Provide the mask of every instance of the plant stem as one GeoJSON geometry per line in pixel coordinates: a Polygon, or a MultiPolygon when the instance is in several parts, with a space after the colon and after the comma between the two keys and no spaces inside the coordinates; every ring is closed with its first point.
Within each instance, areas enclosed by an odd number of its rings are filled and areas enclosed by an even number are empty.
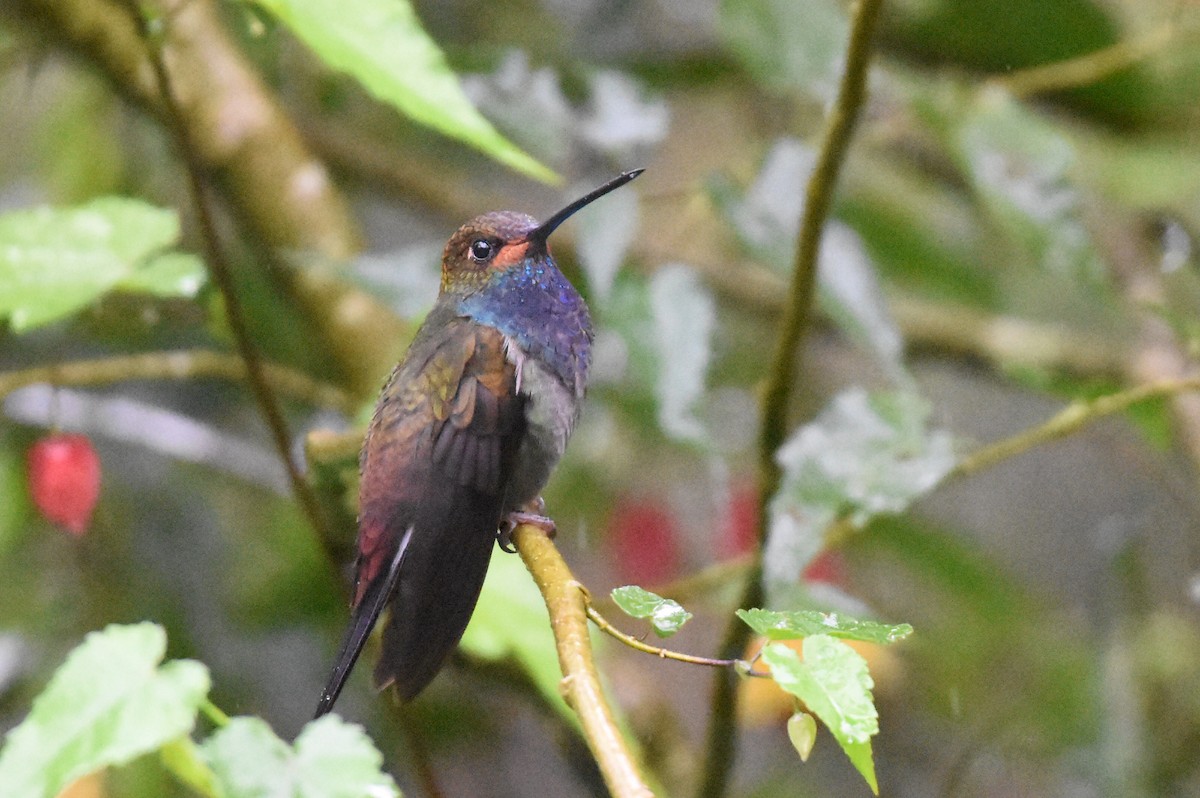
{"type": "MultiPolygon", "coordinates": [[[[223,250],[204,184],[204,167],[194,147],[163,56],[160,37],[156,37],[136,0],[126,0],[128,11],[145,46],[165,112],[166,124],[172,134],[184,164],[205,252],[205,262],[212,281],[222,295],[228,324],[240,356],[244,362],[250,386],[271,434],[279,456],[287,472],[295,497],[322,545],[328,551],[333,551],[334,545],[317,498],[292,457],[291,436],[278,401],[265,375],[263,362],[249,330],[230,266],[223,250]]],[[[168,16],[165,24],[172,24],[172,18],[168,16]]]]}
{"type": "MultiPolygon", "coordinates": [[[[130,380],[160,380],[210,378],[233,380],[247,380],[248,374],[245,362],[241,357],[228,353],[197,349],[161,351],[64,362],[0,373],[0,397],[27,386],[42,383],[58,386],[67,385],[81,386],[104,385],[130,380]]],[[[354,403],[350,396],[336,386],[321,382],[300,371],[276,364],[264,363],[261,368],[267,380],[275,389],[316,406],[331,407],[347,412],[353,412],[354,403]]]]}
{"type": "Polygon", "coordinates": [[[1045,422],[1035,427],[983,447],[960,460],[943,481],[976,473],[1045,443],[1066,437],[1088,424],[1110,415],[1124,411],[1133,405],[1153,398],[1166,397],[1185,392],[1200,390],[1200,378],[1168,379],[1145,384],[1123,391],[1089,400],[1075,401],[1045,422]]]}
{"type": "MultiPolygon", "coordinates": [[[[762,602],[762,551],[767,541],[767,504],[778,488],[781,472],[773,457],[785,438],[799,346],[809,326],[812,313],[821,236],[832,202],[833,192],[865,95],[873,32],[882,0],[858,0],[853,9],[845,69],[834,105],[825,125],[815,167],[806,187],[805,204],[798,233],[792,280],[783,320],[763,398],[758,446],[760,481],[759,545],[740,607],[756,606],[762,602]]],[[[736,679],[729,671],[720,671],[715,678],[710,724],[707,737],[704,771],[698,795],[702,798],[719,798],[724,795],[736,753],[736,679]]],[[[750,636],[750,630],[736,618],[730,621],[718,655],[725,659],[739,656],[750,636]]]]}
{"type": "Polygon", "coordinates": [[[521,524],[513,530],[512,541],[541,592],[549,613],[560,664],[564,677],[560,683],[560,692],[581,721],[585,738],[612,795],[618,798],[643,798],[654,795],[640,773],[640,767],[619,728],[605,698],[595,664],[589,634],[586,594],[546,533],[536,526],[521,524]]]}
{"type": "Polygon", "coordinates": [[[636,650],[663,658],[691,664],[722,668],[736,668],[739,664],[747,667],[743,672],[750,676],[767,677],[768,673],[749,670],[749,663],[740,659],[719,659],[687,654],[664,648],[650,645],[616,628],[593,606],[585,594],[587,616],[599,629],[620,642],[636,650]]]}

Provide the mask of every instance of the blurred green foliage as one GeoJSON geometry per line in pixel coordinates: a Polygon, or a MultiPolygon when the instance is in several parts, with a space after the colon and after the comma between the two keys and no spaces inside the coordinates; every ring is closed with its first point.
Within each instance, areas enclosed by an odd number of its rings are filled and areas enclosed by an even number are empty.
{"type": "MultiPolygon", "coordinates": [[[[917,633],[897,647],[865,651],[882,720],[871,748],[887,795],[959,794],[1191,794],[1200,778],[1190,742],[1200,739],[1196,627],[1196,452],[1186,405],[1161,401],[986,473],[939,485],[957,453],[1040,422],[1062,402],[1191,368],[1200,346],[1196,236],[1200,233],[1200,20],[1191,5],[1158,0],[898,0],[886,3],[868,104],[847,162],[822,251],[822,318],[805,347],[793,440],[822,440],[789,460],[789,484],[773,505],[771,577],[816,610],[911,622],[917,633]],[[1045,93],[1020,89],[1033,66],[1063,78],[1045,93]],[[1058,62],[1099,53],[1118,58],[1072,73],[1058,62]],[[832,522],[839,565],[823,573],[832,522]],[[830,412],[854,396],[856,412],[830,412]]],[[[577,186],[641,164],[649,171],[619,202],[588,212],[561,233],[555,254],[588,297],[599,328],[589,408],[545,497],[570,562],[596,596],[623,582],[618,515],[633,499],[677,522],[643,535],[675,535],[677,583],[650,587],[680,600],[698,616],[670,640],[683,651],[713,654],[743,570],[731,559],[751,540],[757,394],[776,334],[812,150],[842,65],[848,6],[836,0],[722,0],[718,5],[482,2],[417,3],[404,35],[446,48],[423,90],[456,85],[445,63],[463,73],[464,94],[501,131],[577,186]]],[[[288,496],[250,394],[243,385],[191,379],[5,393],[0,441],[0,727],[16,726],[70,649],[108,623],[153,620],[166,628],[170,656],[204,661],[218,706],[270,722],[248,732],[276,764],[307,755],[290,744],[310,714],[343,623],[348,558],[332,563],[288,496]],[[27,498],[24,451],[51,426],[91,435],[104,462],[103,494],[90,535],[76,541],[37,517],[27,498]]],[[[200,250],[175,153],[154,117],[29,0],[0,9],[0,315],[0,376],[63,360],[186,347],[230,348],[220,297],[195,281],[200,250]],[[47,284],[30,265],[84,239],[66,233],[99,214],[114,224],[73,280],[47,284]]],[[[296,287],[297,275],[331,274],[332,285],[365,288],[411,322],[432,302],[432,259],[459,222],[494,206],[544,214],[564,198],[394,112],[403,86],[362,88],[341,24],[359,32],[379,56],[365,66],[386,77],[409,51],[338,4],[221,4],[222,25],[349,198],[371,257],[356,265],[324,263],[318,253],[265,253],[228,214],[221,223],[256,342],[271,360],[332,383],[342,380],[296,287]]],[[[546,616],[517,559],[499,553],[461,655],[412,710],[429,730],[432,762],[459,791],[501,795],[597,793],[597,779],[564,712],[546,616]]],[[[708,674],[605,646],[602,665],[662,781],[688,793],[701,752],[708,674]]],[[[801,768],[780,727],[795,711],[790,696],[759,701],[747,687],[745,734],[758,750],[736,782],[742,795],[852,794],[862,783],[819,732],[811,761],[801,768]]],[[[401,786],[416,793],[412,750],[361,666],[338,710],[364,722],[401,786]]],[[[109,796],[193,795],[172,776],[203,756],[189,748],[160,758],[129,752],[101,783],[109,796]]],[[[352,544],[354,445],[311,468],[342,548],[352,544]]],[[[373,396],[353,415],[291,396],[285,406],[294,430],[360,430],[373,396]]],[[[434,129],[479,132],[433,102],[434,129]]],[[[510,166],[546,173],[488,131],[510,166]]],[[[360,0],[394,23],[399,5],[360,0]]]]}

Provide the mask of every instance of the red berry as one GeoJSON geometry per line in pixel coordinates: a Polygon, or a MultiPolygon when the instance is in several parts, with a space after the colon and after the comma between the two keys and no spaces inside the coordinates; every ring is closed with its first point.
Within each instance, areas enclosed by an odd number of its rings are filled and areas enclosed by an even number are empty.
{"type": "Polygon", "coordinates": [[[678,526],[671,512],[659,503],[652,500],[623,500],[618,503],[610,518],[608,536],[620,578],[630,583],[646,586],[662,583],[674,577],[678,570],[680,559],[678,526]]]}
{"type": "Polygon", "coordinates": [[[56,434],[40,439],[27,452],[28,481],[34,503],[43,516],[75,536],[83,536],[86,532],[99,495],[101,472],[100,462],[91,442],[86,436],[77,434],[56,434]]]}

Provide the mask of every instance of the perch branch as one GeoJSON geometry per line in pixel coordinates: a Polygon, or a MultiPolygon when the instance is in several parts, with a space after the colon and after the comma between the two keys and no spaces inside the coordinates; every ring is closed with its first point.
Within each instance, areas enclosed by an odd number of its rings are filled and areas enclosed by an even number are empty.
{"type": "MultiPolygon", "coordinates": [[[[806,188],[805,203],[798,233],[792,280],[782,325],[762,401],[762,415],[758,442],[760,481],[759,543],[740,607],[762,604],[762,551],[767,539],[767,503],[778,487],[781,472],[773,457],[785,438],[798,349],[809,326],[814,296],[821,234],[832,203],[833,192],[865,95],[873,34],[882,0],[858,0],[853,9],[845,68],[836,99],[823,132],[815,166],[806,188]]],[[[707,736],[704,771],[699,790],[700,798],[718,798],[725,794],[736,751],[736,679],[729,671],[720,671],[715,677],[710,724],[707,736]]],[[[719,655],[731,659],[742,653],[751,631],[735,618],[728,624],[719,655]]]]}
{"type": "Polygon", "coordinates": [[[331,535],[315,493],[300,471],[291,453],[291,436],[278,401],[265,374],[262,359],[249,330],[240,297],[237,292],[231,268],[221,244],[205,187],[204,168],[177,100],[162,50],[136,0],[127,0],[127,7],[139,35],[145,44],[165,113],[167,124],[183,161],[205,251],[205,260],[211,279],[222,295],[228,324],[240,356],[244,362],[250,386],[269,429],[297,500],[322,545],[328,548],[333,546],[331,535]]]}
{"type": "MultiPolygon", "coordinates": [[[[0,373],[0,397],[27,386],[37,384],[87,386],[104,385],[131,380],[159,380],[213,378],[241,381],[249,378],[245,363],[238,355],[205,350],[173,350],[64,362],[0,373]]],[[[353,399],[338,387],[315,380],[305,373],[278,364],[264,363],[262,367],[264,377],[275,389],[316,406],[333,407],[348,413],[354,410],[353,399]]]]}
{"type": "Polygon", "coordinates": [[[565,700],[580,719],[588,745],[602,773],[611,794],[617,798],[646,797],[654,794],[641,775],[639,767],[617,724],[605,698],[594,661],[588,627],[587,603],[582,585],[576,580],[552,541],[540,528],[530,525],[520,525],[513,531],[512,539],[523,561],[541,592],[549,613],[561,668],[564,676],[559,686],[565,700]]]}

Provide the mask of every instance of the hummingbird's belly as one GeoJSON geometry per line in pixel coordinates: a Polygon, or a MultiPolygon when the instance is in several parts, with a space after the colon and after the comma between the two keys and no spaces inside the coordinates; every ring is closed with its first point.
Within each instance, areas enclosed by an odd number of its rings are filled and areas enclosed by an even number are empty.
{"type": "MultiPolygon", "coordinates": [[[[517,459],[509,492],[508,509],[518,509],[537,498],[548,480],[551,472],[561,457],[578,418],[581,405],[575,389],[566,387],[556,375],[542,367],[537,361],[521,356],[513,359],[520,372],[519,392],[526,397],[525,413],[527,424],[526,433],[517,454],[517,459]]],[[[510,340],[510,357],[517,349],[510,340]]]]}

